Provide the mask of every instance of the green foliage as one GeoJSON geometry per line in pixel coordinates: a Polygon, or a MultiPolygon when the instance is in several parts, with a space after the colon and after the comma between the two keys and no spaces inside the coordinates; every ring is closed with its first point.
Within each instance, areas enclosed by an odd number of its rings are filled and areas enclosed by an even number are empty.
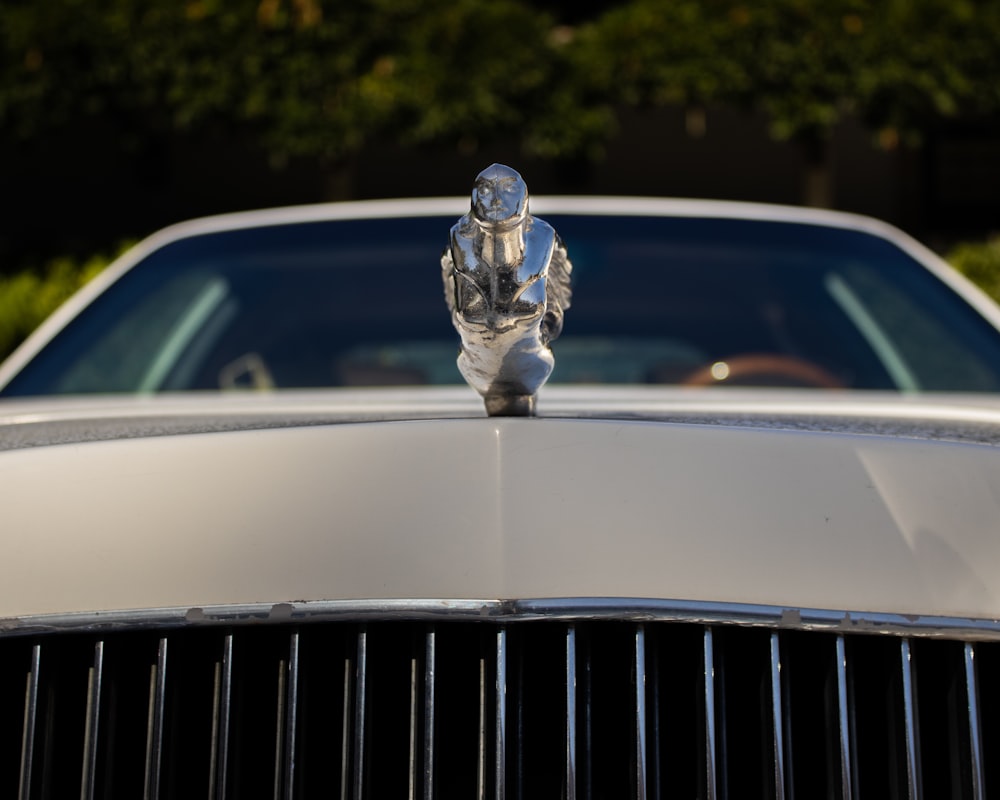
{"type": "Polygon", "coordinates": [[[26,138],[90,114],[116,122],[125,139],[198,127],[249,132],[278,159],[301,155],[333,160],[351,155],[371,137],[389,137],[404,143],[449,142],[460,144],[506,136],[522,137],[527,149],[559,155],[565,142],[576,149],[607,133],[605,117],[584,114],[583,134],[573,118],[581,106],[566,101],[565,57],[550,35],[555,21],[520,0],[370,0],[336,3],[313,0],[260,0],[254,3],[217,0],[48,0],[43,4],[14,0],[0,5],[0,131],[26,138]],[[554,107],[565,112],[558,120],[548,110],[554,107]]]}
{"type": "Polygon", "coordinates": [[[605,93],[620,102],[651,105],[731,104],[766,112],[776,138],[822,139],[845,112],[857,113],[879,132],[882,144],[891,148],[903,140],[917,140],[930,119],[999,112],[1000,102],[1000,4],[984,0],[720,0],[633,0],[589,25],[581,37],[605,93]]]}
{"type": "MultiPolygon", "coordinates": [[[[0,360],[8,354],[60,305],[81,287],[106,267],[112,259],[104,255],[96,255],[82,261],[67,257],[53,259],[40,271],[27,270],[8,276],[0,276],[0,360]]],[[[121,245],[119,252],[125,251],[127,245],[121,245]]]]}
{"type": "Polygon", "coordinates": [[[572,28],[525,0],[81,0],[5,0],[0,5],[0,141],[31,137],[97,115],[125,147],[183,130],[238,135],[268,150],[276,164],[293,157],[345,161],[375,137],[411,146],[448,145],[465,150],[499,139],[518,142],[526,153],[551,158],[597,157],[614,130],[616,113],[623,106],[734,106],[766,114],[774,137],[806,143],[815,162],[822,162],[822,144],[845,113],[861,117],[886,149],[918,141],[929,125],[942,118],[1000,114],[1000,1],[984,0],[637,0],[595,6],[591,18],[572,28]]]}
{"type": "Polygon", "coordinates": [[[975,283],[996,301],[1000,303],[1000,235],[996,235],[984,242],[964,243],[957,245],[946,255],[946,259],[959,271],[975,283]]]}
{"type": "Polygon", "coordinates": [[[588,114],[583,103],[572,94],[571,70],[566,50],[554,34],[555,24],[551,17],[515,0],[446,0],[401,2],[397,0],[386,4],[381,25],[404,32],[362,81],[362,89],[371,102],[381,102],[395,137],[404,144],[451,142],[463,148],[513,132],[520,136],[526,152],[553,156],[577,154],[593,142],[605,138],[611,125],[609,116],[588,114]]]}

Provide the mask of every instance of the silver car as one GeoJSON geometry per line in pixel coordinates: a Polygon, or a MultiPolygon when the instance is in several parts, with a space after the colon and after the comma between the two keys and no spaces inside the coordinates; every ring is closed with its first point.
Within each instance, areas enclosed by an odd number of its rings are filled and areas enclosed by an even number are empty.
{"type": "Polygon", "coordinates": [[[68,303],[0,368],[0,501],[4,529],[0,589],[0,797],[307,798],[985,797],[999,788],[1000,694],[989,678],[1000,666],[1000,311],[922,246],[878,221],[830,212],[715,202],[541,197],[530,207],[559,233],[572,264],[573,292],[549,379],[530,418],[489,416],[454,364],[460,344],[442,294],[440,255],[467,200],[386,201],[263,211],[183,223],[145,240],[68,303]]]}

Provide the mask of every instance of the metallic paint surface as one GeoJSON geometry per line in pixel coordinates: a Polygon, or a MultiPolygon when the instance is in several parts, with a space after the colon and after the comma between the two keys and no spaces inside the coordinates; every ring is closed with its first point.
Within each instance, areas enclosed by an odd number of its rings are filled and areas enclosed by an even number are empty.
{"type": "Polygon", "coordinates": [[[374,423],[175,436],[30,448],[0,456],[0,501],[4,509],[4,558],[0,560],[0,619],[62,612],[376,598],[523,598],[596,597],[658,598],[981,619],[1000,619],[1000,463],[994,447],[860,435],[619,421],[534,419],[464,419],[374,423]]]}
{"type": "MultiPolygon", "coordinates": [[[[669,619],[993,639],[1000,633],[1000,465],[996,456],[1000,409],[988,396],[907,397],[859,393],[669,391],[658,387],[545,387],[539,397],[540,420],[487,420],[471,390],[307,392],[219,397],[98,398],[0,402],[0,443],[15,448],[0,454],[3,554],[0,560],[0,633],[142,625],[224,624],[226,620],[275,621],[300,617],[450,616],[669,619]],[[233,422],[234,411],[262,422],[233,422]]],[[[59,310],[0,369],[0,387],[98,293],[156,248],[189,235],[311,220],[455,214],[466,198],[319,205],[236,214],[187,222],[155,234],[125,255],[59,310]]],[[[1000,309],[931,252],[888,225],[864,217],[807,209],[709,201],[596,198],[533,198],[533,213],[673,215],[791,221],[868,231],[891,240],[964,296],[997,328],[1000,309]]]]}

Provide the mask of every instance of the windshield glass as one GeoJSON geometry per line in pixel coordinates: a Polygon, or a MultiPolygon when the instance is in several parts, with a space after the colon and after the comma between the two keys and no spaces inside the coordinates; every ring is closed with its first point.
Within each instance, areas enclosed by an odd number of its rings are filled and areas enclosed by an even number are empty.
{"type": "MultiPolygon", "coordinates": [[[[558,359],[550,382],[778,385],[918,391],[1000,391],[1000,334],[937,278],[892,243],[863,232],[805,224],[733,219],[544,215],[565,240],[573,266],[574,295],[561,338],[553,345],[558,359]]],[[[3,391],[4,395],[462,383],[455,364],[458,342],[445,304],[438,259],[455,218],[419,217],[399,219],[308,222],[200,235],[169,244],[141,261],[65,328],[3,391]]]]}

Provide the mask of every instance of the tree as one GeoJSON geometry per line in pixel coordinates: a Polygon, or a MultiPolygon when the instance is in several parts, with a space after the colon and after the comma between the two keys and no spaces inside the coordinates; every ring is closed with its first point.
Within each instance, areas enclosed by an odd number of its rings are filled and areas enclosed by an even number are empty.
{"type": "Polygon", "coordinates": [[[550,158],[599,157],[621,106],[734,106],[767,115],[774,137],[797,142],[811,166],[811,203],[830,204],[826,144],[836,123],[849,113],[868,123],[883,148],[919,142],[922,133],[940,119],[1000,113],[1000,3],[990,0],[637,0],[620,6],[585,4],[590,15],[574,27],[560,24],[558,0],[548,0],[546,13],[522,0],[359,0],[343,4],[325,0],[88,0],[6,0],[0,7],[0,139],[31,137],[94,115],[114,124],[125,144],[207,128],[249,136],[278,161],[305,156],[326,165],[347,160],[375,136],[414,146],[445,143],[464,148],[499,138],[518,141],[526,152],[550,158]]]}
{"type": "Polygon", "coordinates": [[[116,120],[123,131],[139,136],[211,125],[251,132],[276,159],[303,155],[329,161],[349,157],[371,137],[390,135],[403,143],[463,142],[505,135],[520,135],[527,150],[555,156],[605,134],[606,117],[582,114],[557,77],[567,72],[559,45],[550,35],[554,20],[515,0],[362,0],[334,5],[316,0],[261,0],[256,4],[206,0],[48,0],[44,5],[19,1],[0,7],[0,134],[27,138],[92,114],[116,120]]]}
{"type": "Polygon", "coordinates": [[[806,201],[818,205],[830,205],[827,141],[834,127],[846,114],[856,114],[874,130],[882,147],[919,143],[922,133],[937,120],[962,115],[996,114],[1000,109],[1000,6],[986,0],[810,0],[635,0],[592,21],[581,33],[580,62],[596,65],[595,74],[607,102],[652,106],[675,105],[702,107],[709,104],[730,105],[766,114],[775,138],[797,142],[804,150],[808,164],[806,201]]]}

